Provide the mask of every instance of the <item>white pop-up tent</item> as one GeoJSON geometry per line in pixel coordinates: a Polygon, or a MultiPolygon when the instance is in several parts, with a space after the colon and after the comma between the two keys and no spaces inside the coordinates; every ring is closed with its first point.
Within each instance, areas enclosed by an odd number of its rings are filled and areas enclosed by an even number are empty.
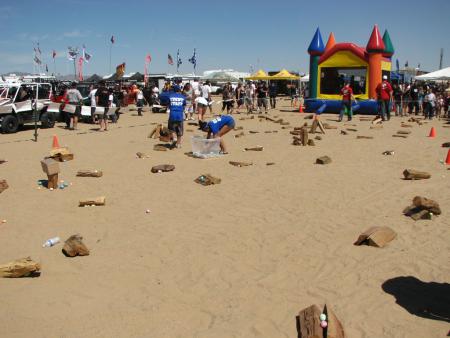
{"type": "Polygon", "coordinates": [[[415,77],[415,80],[424,81],[433,81],[446,80],[450,80],[450,67],[449,67],[442,69],[426,74],[418,76],[415,77]]]}

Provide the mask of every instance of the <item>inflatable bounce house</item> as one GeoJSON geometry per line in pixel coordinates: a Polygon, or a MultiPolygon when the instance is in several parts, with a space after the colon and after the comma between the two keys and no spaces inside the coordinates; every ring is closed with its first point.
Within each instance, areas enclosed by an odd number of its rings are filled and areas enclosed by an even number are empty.
{"type": "Polygon", "coordinates": [[[306,112],[321,112],[339,113],[341,109],[342,99],[340,92],[345,82],[349,82],[353,90],[355,98],[359,100],[357,104],[353,103],[353,112],[361,114],[376,114],[378,110],[376,87],[382,80],[382,76],[387,75],[390,80],[391,66],[391,58],[394,53],[394,49],[389,34],[386,29],[382,39],[376,24],[365,49],[353,43],[336,43],[332,32],[325,47],[318,27],[308,49],[310,57],[309,92],[309,97],[305,102],[306,112]]]}

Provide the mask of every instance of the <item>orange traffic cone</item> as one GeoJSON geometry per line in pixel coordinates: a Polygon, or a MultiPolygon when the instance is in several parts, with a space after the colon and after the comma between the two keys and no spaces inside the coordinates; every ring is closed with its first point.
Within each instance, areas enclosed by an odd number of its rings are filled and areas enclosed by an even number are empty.
{"type": "Polygon", "coordinates": [[[303,106],[301,103],[299,106],[299,113],[303,113],[303,106]]]}
{"type": "Polygon", "coordinates": [[[445,164],[450,165],[450,149],[449,149],[446,159],[445,164]]]}
{"type": "Polygon", "coordinates": [[[53,136],[53,140],[52,147],[53,149],[60,148],[59,142],[57,136],[55,135],[53,136]]]}
{"type": "Polygon", "coordinates": [[[432,138],[436,137],[436,131],[434,127],[432,127],[430,131],[429,137],[432,138]]]}

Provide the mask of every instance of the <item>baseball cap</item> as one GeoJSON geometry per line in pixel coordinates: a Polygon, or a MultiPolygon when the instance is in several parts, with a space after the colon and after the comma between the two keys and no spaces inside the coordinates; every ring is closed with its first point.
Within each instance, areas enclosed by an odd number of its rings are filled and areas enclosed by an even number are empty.
{"type": "Polygon", "coordinates": [[[387,80],[387,75],[383,75],[383,80],[387,80]]]}

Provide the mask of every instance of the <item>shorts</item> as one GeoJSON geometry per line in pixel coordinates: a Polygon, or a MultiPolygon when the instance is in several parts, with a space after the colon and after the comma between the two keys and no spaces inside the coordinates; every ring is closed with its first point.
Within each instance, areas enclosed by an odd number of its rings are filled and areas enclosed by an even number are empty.
{"type": "Polygon", "coordinates": [[[248,97],[246,97],[245,100],[245,104],[248,105],[252,105],[253,103],[252,99],[248,97]]]}
{"type": "Polygon", "coordinates": [[[67,114],[71,117],[77,116],[77,117],[81,116],[81,106],[77,104],[73,103],[69,103],[69,104],[76,105],[75,112],[73,113],[69,113],[67,114]]]}
{"type": "Polygon", "coordinates": [[[193,105],[189,103],[188,103],[185,108],[185,113],[193,113],[194,109],[193,110],[193,105]]]}
{"type": "Polygon", "coordinates": [[[100,119],[107,119],[107,114],[109,110],[109,109],[110,108],[106,107],[105,106],[104,111],[103,113],[100,112],[95,114],[98,118],[98,119],[102,120],[100,119]]]}
{"type": "Polygon", "coordinates": [[[139,99],[138,101],[137,99],[137,106],[138,108],[142,108],[144,105],[144,101],[143,99],[139,99]]]}
{"type": "Polygon", "coordinates": [[[91,116],[93,116],[95,114],[96,108],[97,107],[93,106],[91,108],[91,116]]]}
{"type": "Polygon", "coordinates": [[[183,136],[183,121],[173,121],[169,120],[168,123],[168,129],[172,132],[176,133],[177,136],[183,136]]]}
{"type": "Polygon", "coordinates": [[[198,107],[201,108],[205,108],[208,106],[206,105],[201,103],[197,103],[198,107]]]}
{"type": "Polygon", "coordinates": [[[257,101],[258,107],[260,107],[264,106],[264,108],[267,108],[268,107],[267,98],[258,98],[257,101]]]}

